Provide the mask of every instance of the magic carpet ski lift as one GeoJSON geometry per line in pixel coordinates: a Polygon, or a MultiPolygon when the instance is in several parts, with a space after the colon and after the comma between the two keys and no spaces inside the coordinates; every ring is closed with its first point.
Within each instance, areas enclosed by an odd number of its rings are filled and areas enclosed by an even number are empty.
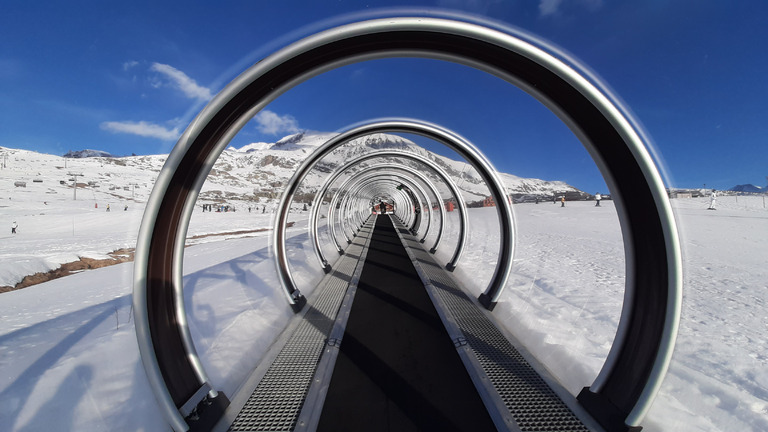
{"type": "MultiPolygon", "coordinates": [[[[349,24],[305,38],[255,64],[227,86],[201,112],[182,135],[158,177],[143,218],[136,249],[133,299],[137,338],[145,371],[160,407],[174,430],[203,429],[221,415],[227,403],[227,397],[213,388],[201,364],[190,335],[183,302],[182,263],[185,236],[196,198],[213,164],[235,134],[267,104],[295,85],[334,68],[362,61],[403,56],[446,60],[470,66],[501,78],[529,93],[556,114],[580,139],[602,173],[614,197],[624,239],[627,267],[625,299],[617,334],[603,368],[594,383],[577,397],[584,407],[609,431],[636,429],[649,408],[668,367],[677,332],[680,312],[682,279],[679,239],[663,182],[645,144],[641,128],[600,83],[573,60],[566,61],[531,42],[533,38],[518,31],[438,18],[415,17],[378,19],[349,24]]],[[[300,307],[301,295],[288,298],[294,308],[300,307]]]]}

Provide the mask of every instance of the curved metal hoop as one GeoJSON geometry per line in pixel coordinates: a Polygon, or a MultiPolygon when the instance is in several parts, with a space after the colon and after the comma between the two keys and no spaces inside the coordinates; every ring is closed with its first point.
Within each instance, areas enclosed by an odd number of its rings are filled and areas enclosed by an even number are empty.
{"type": "MultiPolygon", "coordinates": [[[[323,253],[319,240],[318,225],[318,220],[321,203],[327,192],[334,182],[350,168],[357,164],[363,162],[358,158],[349,162],[339,169],[326,180],[313,200],[308,229],[310,238],[315,250],[316,257],[327,274],[331,268],[323,253]]],[[[437,189],[430,180],[420,173],[414,170],[412,174],[423,182],[432,193],[438,202],[438,206],[440,218],[440,227],[434,243],[430,251],[434,253],[439,245],[444,227],[445,215],[445,211],[443,207],[440,203],[442,201],[441,196],[437,189]]],[[[428,229],[421,240],[423,244],[428,234],[428,229]]],[[[369,167],[369,169],[374,169],[379,167],[379,165],[369,167]]],[[[431,214],[428,220],[431,221],[431,214]]],[[[432,209],[430,205],[430,214],[432,209]]]]}
{"type": "MultiPolygon", "coordinates": [[[[404,172],[428,183],[428,179],[415,170],[404,166],[394,166],[382,164],[367,167],[365,171],[356,174],[349,180],[357,179],[360,175],[371,173],[375,171],[380,174],[383,170],[393,171],[391,177],[400,178],[402,183],[406,183],[412,188],[416,189],[427,204],[431,204],[431,201],[425,191],[411,178],[402,174],[404,172]]],[[[355,206],[356,211],[354,217],[359,229],[363,225],[364,219],[363,215],[371,207],[358,198],[358,202],[355,206]]],[[[425,238],[430,228],[431,210],[430,208],[430,218],[428,218],[427,228],[425,231],[425,238]]],[[[316,243],[316,253],[322,258],[322,252],[316,243]]],[[[370,195],[370,191],[361,189],[359,192],[364,195],[370,195]]],[[[352,190],[358,185],[354,182],[349,189],[352,190]]],[[[434,186],[432,186],[433,193],[435,191],[434,186]]],[[[315,234],[313,237],[317,237],[315,234]]]]}
{"type": "Polygon", "coordinates": [[[215,398],[198,361],[185,322],[181,281],[182,256],[187,225],[199,190],[210,169],[231,138],[265,105],[302,81],[342,65],[373,59],[400,56],[416,56],[453,61],[491,73],[516,85],[546,105],[574,131],[595,160],[615,197],[627,251],[627,278],[625,300],[617,334],[603,369],[594,384],[577,398],[609,431],[639,424],[659,388],[670,361],[679,323],[682,284],[680,246],[675,222],[660,175],[631,118],[595,84],[561,60],[516,36],[473,24],[448,20],[421,17],[373,20],[343,26],[306,38],[254,65],[216,96],[182,135],[157,180],[145,212],[136,249],[134,287],[137,338],[145,370],[162,411],[175,430],[187,429],[186,407],[205,396],[215,398]]]}
{"type": "MultiPolygon", "coordinates": [[[[389,180],[397,178],[399,183],[406,183],[411,187],[416,189],[425,197],[428,203],[428,198],[424,190],[410,178],[402,173],[378,171],[384,169],[391,171],[395,171],[402,170],[407,167],[394,167],[389,166],[385,167],[377,167],[376,173],[368,170],[361,172],[350,178],[349,190],[352,191],[350,195],[356,195],[361,194],[365,196],[371,193],[367,190],[374,186],[378,186],[381,182],[372,181],[373,179],[384,178],[389,180]]],[[[362,212],[368,207],[362,203],[356,206],[357,210],[357,224],[362,226],[362,212]]],[[[416,196],[416,205],[422,205],[421,197],[416,196]]],[[[345,219],[342,215],[341,219],[345,219]]],[[[397,185],[393,185],[395,188],[397,185]]]]}
{"type": "MultiPolygon", "coordinates": [[[[390,150],[383,150],[365,154],[348,162],[329,177],[319,191],[313,203],[313,212],[309,223],[310,233],[318,257],[325,270],[329,269],[327,260],[323,257],[317,239],[316,231],[317,223],[316,218],[319,211],[319,205],[331,184],[348,169],[358,164],[375,158],[389,156],[407,159],[429,167],[447,186],[457,201],[460,215],[460,233],[458,242],[453,256],[446,267],[455,268],[461,256],[466,241],[467,225],[466,204],[463,199],[458,188],[445,171],[436,164],[429,160],[407,152],[390,150]]],[[[326,155],[338,147],[354,139],[368,134],[391,130],[396,124],[392,122],[369,124],[355,128],[331,140],[320,148],[310,157],[314,162],[302,164],[288,183],[285,199],[278,208],[278,215],[276,219],[278,226],[287,222],[288,211],[293,195],[288,195],[289,191],[296,190],[300,182],[322,157],[326,155]]],[[[289,294],[297,289],[288,269],[279,268],[278,272],[287,276],[281,279],[282,286],[289,294]]],[[[279,257],[277,261],[279,266],[287,266],[287,256],[284,244],[274,245],[279,257]]],[[[431,250],[434,254],[440,240],[439,235],[431,250]]],[[[419,128],[419,124],[411,122],[404,122],[419,128]]],[[[333,236],[337,249],[341,254],[341,249],[333,236]]],[[[507,263],[502,265],[511,265],[511,260],[507,263]]],[[[459,142],[453,145],[463,145],[459,142]]],[[[513,239],[508,239],[511,245],[513,239]]],[[[511,214],[508,219],[512,220],[511,214]]]]}

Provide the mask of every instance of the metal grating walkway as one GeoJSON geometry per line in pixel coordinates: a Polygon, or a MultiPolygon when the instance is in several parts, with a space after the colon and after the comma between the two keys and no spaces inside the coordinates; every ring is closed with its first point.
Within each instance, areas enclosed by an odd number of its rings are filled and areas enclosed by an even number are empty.
{"type": "Polygon", "coordinates": [[[481,366],[480,381],[489,382],[495,391],[488,392],[488,399],[496,399],[492,393],[496,393],[506,407],[507,413],[501,413],[505,424],[513,430],[528,431],[590,431],[583,423],[538,374],[491,321],[459,287],[456,283],[409,232],[402,224],[397,223],[402,240],[422,279],[433,298],[441,306],[446,327],[455,327],[457,349],[466,345],[474,355],[464,357],[470,369],[474,364],[481,366]]]}
{"type": "MultiPolygon", "coordinates": [[[[396,218],[392,218],[396,232],[428,293],[496,429],[515,431],[579,431],[602,430],[574,404],[585,424],[534,369],[493,322],[491,317],[467,295],[447,271],[443,269],[396,218]]],[[[271,365],[262,367],[261,380],[230,426],[229,431],[295,431],[313,430],[318,424],[332,370],[336,361],[341,339],[367,256],[376,217],[371,217],[339,260],[335,269],[324,280],[316,298],[293,329],[271,365]]]]}
{"type": "Polygon", "coordinates": [[[305,315],[229,428],[231,432],[250,431],[290,431],[294,429],[312,380],[334,324],[337,313],[355,271],[361,260],[372,230],[372,224],[368,223],[345,251],[345,255],[339,259],[337,267],[324,279],[325,286],[314,304],[310,305],[305,315]]]}

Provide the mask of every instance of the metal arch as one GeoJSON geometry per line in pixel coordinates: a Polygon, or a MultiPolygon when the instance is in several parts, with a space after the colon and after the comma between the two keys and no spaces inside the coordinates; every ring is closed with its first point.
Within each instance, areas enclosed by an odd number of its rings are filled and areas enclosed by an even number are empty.
{"type": "MultiPolygon", "coordinates": [[[[335,204],[339,199],[340,193],[337,193],[332,201],[332,205],[328,216],[329,222],[332,228],[331,235],[339,250],[341,248],[338,244],[338,236],[335,229],[336,223],[335,210],[337,206],[335,204]]],[[[348,183],[355,181],[362,175],[371,174],[366,172],[361,172],[345,180],[339,188],[339,191],[345,191],[345,199],[350,196],[352,188],[347,187],[348,183]]],[[[338,218],[342,229],[342,233],[347,241],[350,241],[345,229],[344,216],[338,218]]],[[[402,204],[396,207],[406,209],[409,207],[404,203],[406,202],[404,196],[398,201],[402,204]]],[[[346,201],[343,201],[338,207],[341,212],[344,212],[346,205],[346,201]]],[[[409,212],[406,212],[405,216],[406,220],[410,220],[409,212]]],[[[399,193],[395,195],[397,201],[398,194],[403,195],[403,191],[396,191],[399,193]]]]}
{"type": "MultiPolygon", "coordinates": [[[[373,165],[366,168],[369,170],[382,170],[384,169],[405,171],[423,182],[431,191],[438,203],[441,201],[441,197],[438,191],[428,178],[416,170],[412,168],[404,166],[380,165],[373,165]]],[[[419,242],[424,243],[431,229],[433,214],[433,207],[432,202],[429,196],[420,184],[414,181],[413,185],[425,199],[428,213],[427,221],[427,225],[419,242]]],[[[440,212],[441,220],[441,226],[438,232],[436,244],[439,243],[443,228],[444,218],[444,212],[440,212]]],[[[417,234],[415,231],[413,235],[417,234]]],[[[423,208],[420,210],[423,212],[423,208]]]]}
{"type": "MultiPolygon", "coordinates": [[[[348,243],[351,243],[351,239],[357,235],[357,231],[349,228],[349,224],[350,218],[355,216],[355,212],[353,210],[353,206],[356,205],[358,190],[350,190],[342,199],[342,205],[340,208],[339,218],[342,232],[348,243]],[[348,236],[348,231],[352,233],[348,236]]],[[[354,222],[353,226],[357,224],[354,222]]]]}
{"type": "Polygon", "coordinates": [[[411,209],[408,204],[408,200],[405,194],[402,190],[397,190],[395,197],[396,205],[393,209],[393,215],[402,221],[409,223],[413,217],[411,209]]]}
{"type": "Polygon", "coordinates": [[[521,88],[547,106],[571,128],[591,154],[615,197],[626,247],[628,275],[624,306],[615,340],[598,379],[577,398],[609,430],[622,430],[639,423],[647,412],[670,363],[679,323],[682,294],[682,262],[677,228],[663,183],[635,121],[597,80],[575,69],[573,59],[570,64],[511,34],[470,23],[423,17],[373,20],[341,26],[304,39],[255,64],[219,93],[190,124],[169,156],[150,197],[139,234],[134,267],[134,306],[138,344],[145,370],[162,412],[175,430],[185,430],[188,425],[178,409],[189,394],[202,385],[187,356],[178,305],[182,288],[174,285],[174,266],[181,261],[177,238],[185,235],[187,201],[197,196],[195,191],[227,144],[255,113],[288,89],[320,73],[359,61],[400,56],[418,56],[457,62],[495,75],[521,88]]]}
{"type": "Polygon", "coordinates": [[[336,246],[337,251],[341,256],[343,253],[343,249],[339,243],[337,239],[335,218],[334,217],[337,207],[340,206],[339,201],[341,195],[339,193],[335,193],[330,203],[328,213],[327,219],[329,224],[331,228],[331,236],[336,246]]]}
{"type": "MultiPolygon", "coordinates": [[[[338,209],[340,213],[345,214],[347,205],[349,192],[346,188],[346,180],[339,188],[339,190],[332,198],[329,206],[327,219],[328,219],[330,227],[331,238],[339,254],[343,256],[344,250],[338,240],[336,217],[336,210],[338,209]],[[344,192],[343,198],[341,192],[344,192]]],[[[338,224],[347,243],[351,243],[351,239],[347,236],[345,219],[343,217],[338,219],[338,224]]]]}
{"type": "MultiPolygon", "coordinates": [[[[419,241],[423,243],[431,228],[432,210],[432,204],[428,194],[426,192],[416,181],[407,177],[399,176],[393,172],[393,174],[400,178],[402,183],[407,183],[410,188],[415,188],[421,195],[424,199],[428,208],[429,215],[427,218],[427,225],[424,231],[423,238],[419,241]]],[[[408,167],[387,165],[368,166],[365,170],[369,171],[376,170],[380,172],[397,171],[404,171],[426,182],[426,178],[416,171],[408,167]]],[[[417,203],[413,203],[419,207],[420,207],[420,211],[423,211],[424,204],[419,196],[416,196],[417,203]]],[[[414,229],[413,234],[417,236],[420,226],[414,229]]]]}
{"type": "Polygon", "coordinates": [[[387,183],[391,189],[394,189],[395,193],[393,196],[396,202],[399,202],[398,207],[403,208],[408,208],[405,204],[405,196],[402,191],[396,189],[398,185],[410,180],[400,175],[364,172],[354,179],[354,183],[350,189],[355,191],[355,195],[370,195],[374,192],[379,193],[387,189],[381,183],[387,183]],[[396,182],[394,178],[398,179],[396,182]]]}
{"type": "MultiPolygon", "coordinates": [[[[458,204],[461,221],[460,229],[462,230],[459,237],[460,241],[457,245],[453,257],[448,265],[455,266],[461,256],[461,252],[466,241],[466,205],[458,189],[447,174],[435,164],[417,158],[409,153],[391,152],[397,156],[407,158],[411,158],[416,161],[424,163],[435,171],[439,177],[443,180],[454,195],[458,204]]],[[[343,210],[343,204],[338,204],[340,197],[338,192],[332,198],[328,211],[328,219],[331,229],[331,235],[338,253],[343,255],[343,249],[336,239],[338,238],[335,221],[336,206],[343,210]]],[[[290,271],[286,271],[287,277],[284,282],[294,284],[290,271]]],[[[307,175],[300,170],[294,176],[292,180],[302,178],[307,175]]],[[[410,221],[410,213],[406,212],[403,216],[405,221],[410,221]]],[[[295,291],[295,284],[289,287],[283,286],[289,293],[293,288],[295,291]]],[[[341,231],[348,243],[351,241],[344,230],[341,231]]],[[[346,186],[346,180],[338,189],[343,190],[346,186]]],[[[276,251],[285,254],[284,246],[276,251]]],[[[339,145],[343,144],[351,139],[343,141],[339,140],[339,145]]],[[[311,166],[304,168],[308,172],[311,166]]],[[[284,211],[285,207],[281,207],[280,211],[284,211]]],[[[384,152],[377,152],[374,154],[379,154],[384,152]]],[[[401,204],[400,208],[406,207],[401,204]]],[[[283,216],[279,215],[278,220],[283,216]]],[[[287,256],[284,261],[287,263],[287,256]]],[[[368,135],[364,133],[360,136],[368,135]]],[[[330,152],[332,148],[326,151],[330,152]]]]}
{"type": "MultiPolygon", "coordinates": [[[[379,151],[372,154],[367,154],[350,161],[340,168],[325,181],[314,198],[310,215],[309,228],[309,234],[317,257],[321,265],[326,272],[330,271],[330,265],[323,255],[319,241],[318,228],[318,220],[320,212],[320,208],[327,192],[336,180],[348,170],[354,166],[379,154],[379,151]]],[[[443,204],[441,205],[442,199],[437,189],[429,179],[419,173],[421,179],[431,190],[438,202],[440,210],[440,217],[441,227],[435,242],[430,251],[434,254],[439,244],[441,239],[445,217],[443,204]]]]}
{"type": "MultiPolygon", "coordinates": [[[[368,185],[362,183],[377,177],[385,177],[389,178],[393,176],[400,179],[400,182],[410,182],[407,177],[403,177],[402,175],[392,174],[386,174],[365,172],[361,172],[359,175],[352,178],[354,181],[349,189],[350,191],[345,197],[353,197],[348,199],[353,199],[359,195],[361,189],[368,185]]],[[[339,218],[342,222],[342,225],[345,226],[344,221],[348,219],[343,213],[339,218]]],[[[409,205],[409,213],[412,211],[409,205]]]]}
{"type": "MultiPolygon", "coordinates": [[[[499,262],[486,292],[480,297],[488,309],[493,308],[506,282],[512,263],[514,243],[514,228],[511,207],[506,197],[503,186],[491,165],[469,142],[449,131],[436,125],[406,120],[391,120],[361,125],[343,132],[322,144],[303,162],[288,182],[280,201],[274,227],[276,234],[273,238],[273,246],[276,253],[276,266],[281,286],[291,300],[300,292],[294,281],[289,268],[283,230],[287,223],[288,211],[292,198],[300,184],[314,166],[324,157],[338,147],[360,137],[381,132],[405,132],[424,136],[448,146],[466,158],[483,177],[497,203],[496,209],[502,222],[499,262]]],[[[406,152],[382,151],[369,154],[386,155],[410,159],[428,166],[440,176],[456,198],[461,219],[459,241],[453,256],[446,266],[451,272],[455,269],[462,254],[466,243],[468,221],[465,202],[459,190],[442,169],[433,162],[406,152]]],[[[343,254],[343,249],[336,240],[337,236],[336,226],[333,222],[338,199],[338,193],[332,201],[329,210],[328,219],[338,254],[343,254]]],[[[345,229],[341,229],[347,244],[352,242],[345,229]]],[[[347,200],[342,199],[340,210],[346,210],[347,200]]],[[[406,213],[405,225],[410,225],[410,214],[406,213]]],[[[343,228],[345,219],[340,219],[343,228]]],[[[296,303],[290,302],[294,308],[296,303]]],[[[304,298],[298,294],[299,299],[304,298]]]]}
{"type": "MultiPolygon", "coordinates": [[[[363,136],[381,132],[400,132],[421,135],[448,146],[467,160],[478,172],[485,182],[497,204],[496,209],[500,222],[500,230],[499,259],[488,287],[478,300],[490,311],[494,308],[509,276],[514,253],[514,220],[511,207],[504,186],[489,161],[467,140],[448,130],[433,124],[401,119],[394,119],[362,125],[343,132],[320,146],[301,166],[289,183],[287,191],[295,191],[297,182],[305,177],[310,168],[325,155],[341,144],[363,136]]],[[[463,251],[467,233],[466,208],[461,194],[452,182],[446,183],[457,200],[462,221],[459,244],[453,257],[445,267],[453,272],[463,251]]],[[[278,255],[277,263],[281,282],[287,291],[295,290],[289,275],[283,268],[287,263],[284,247],[275,243],[275,249],[278,255]]],[[[287,218],[287,212],[281,202],[281,212],[275,227],[283,226],[287,218]]],[[[425,159],[418,159],[419,162],[429,165],[438,173],[443,170],[425,159]]],[[[409,153],[398,153],[397,156],[406,157],[409,153]]],[[[406,225],[410,225],[410,220],[405,220],[406,225]]]]}
{"type": "MultiPolygon", "coordinates": [[[[352,187],[344,189],[344,197],[339,199],[342,201],[339,207],[338,217],[334,211],[332,223],[336,224],[336,219],[338,219],[338,224],[344,237],[348,243],[351,241],[349,236],[347,235],[348,227],[346,223],[350,213],[348,209],[352,200],[352,197],[359,193],[359,184],[353,184],[352,187]]],[[[353,236],[357,234],[354,231],[353,236]]],[[[333,241],[337,241],[335,237],[333,241]]]]}
{"type": "Polygon", "coordinates": [[[413,218],[412,224],[408,228],[411,233],[416,234],[420,228],[421,222],[421,203],[417,204],[418,199],[413,192],[409,187],[400,188],[409,199],[409,203],[411,204],[413,218]]]}

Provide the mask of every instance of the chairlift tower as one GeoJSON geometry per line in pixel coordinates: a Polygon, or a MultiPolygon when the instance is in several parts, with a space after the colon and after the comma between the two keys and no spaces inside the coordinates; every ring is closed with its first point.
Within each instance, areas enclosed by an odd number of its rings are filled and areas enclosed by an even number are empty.
{"type": "Polygon", "coordinates": [[[73,189],[74,193],[73,200],[76,200],[77,180],[77,177],[82,176],[84,175],[81,173],[74,173],[70,172],[66,175],[70,176],[73,180],[73,189]]]}

